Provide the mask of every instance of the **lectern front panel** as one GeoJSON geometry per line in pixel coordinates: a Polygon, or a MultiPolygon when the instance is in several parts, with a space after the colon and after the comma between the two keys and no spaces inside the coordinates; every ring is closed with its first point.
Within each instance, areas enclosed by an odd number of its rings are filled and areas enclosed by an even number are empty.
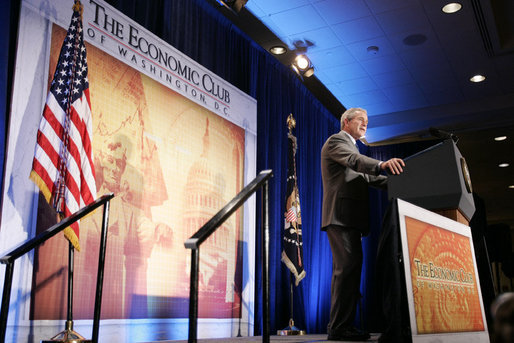
{"type": "Polygon", "coordinates": [[[404,159],[406,164],[404,172],[398,175],[390,175],[388,179],[388,190],[389,198],[399,198],[429,210],[442,210],[457,209],[470,221],[475,209],[469,178],[469,174],[463,157],[453,141],[449,139],[404,159]]]}

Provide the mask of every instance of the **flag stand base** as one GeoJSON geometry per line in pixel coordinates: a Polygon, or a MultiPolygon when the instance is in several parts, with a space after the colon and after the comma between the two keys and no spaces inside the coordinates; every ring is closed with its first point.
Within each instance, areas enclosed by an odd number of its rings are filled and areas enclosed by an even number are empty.
{"type": "Polygon", "coordinates": [[[301,330],[294,326],[294,321],[291,319],[290,318],[289,325],[289,326],[282,330],[277,330],[277,335],[282,336],[302,335],[306,335],[306,332],[303,330],[301,330]]]}
{"type": "Polygon", "coordinates": [[[50,339],[51,340],[42,340],[41,343],[53,343],[57,342],[78,343],[89,343],[93,341],[89,340],[88,340],[83,337],[79,334],[73,330],[73,322],[71,321],[66,321],[66,329],[50,339]]]}

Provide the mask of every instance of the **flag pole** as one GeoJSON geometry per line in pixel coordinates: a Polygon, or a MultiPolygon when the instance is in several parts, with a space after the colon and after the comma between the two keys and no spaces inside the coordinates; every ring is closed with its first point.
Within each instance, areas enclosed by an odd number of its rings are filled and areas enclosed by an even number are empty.
{"type": "Polygon", "coordinates": [[[292,273],[289,273],[290,287],[290,317],[288,325],[286,328],[277,331],[277,335],[281,336],[302,335],[306,335],[306,334],[305,330],[302,330],[298,328],[294,325],[293,314],[293,286],[292,273]]]}
{"type": "Polygon", "coordinates": [[[65,329],[53,337],[49,340],[42,340],[41,343],[63,342],[76,343],[88,343],[93,341],[86,339],[78,333],[73,330],[73,285],[74,263],[74,248],[73,244],[69,241],[69,252],[68,275],[68,288],[67,311],[67,319],[65,323],[65,329]]]}
{"type": "MultiPolygon", "coordinates": [[[[69,141],[73,139],[70,137],[71,117],[73,98],[78,91],[74,93],[75,87],[75,83],[81,85],[81,80],[75,79],[77,75],[87,69],[86,65],[77,73],[77,65],[81,60],[82,47],[84,51],[84,64],[86,64],[85,59],[85,47],[79,46],[83,44],[82,29],[82,22],[83,6],[80,0],[74,0],[72,18],[67,33],[71,35],[69,39],[73,41],[73,45],[70,41],[71,59],[72,64],[69,72],[70,78],[67,84],[62,80],[64,87],[66,87],[62,101],[65,107],[60,108],[65,111],[64,123],[61,123],[64,130],[61,149],[59,153],[59,173],[56,182],[56,189],[55,193],[49,191],[48,185],[45,185],[43,193],[48,196],[47,201],[51,202],[57,213],[57,223],[66,217],[66,211],[67,207],[65,195],[67,184],[66,185],[67,169],[66,165],[69,155],[69,141]],[[73,21],[78,21],[74,26],[73,21]]],[[[65,322],[65,329],[53,337],[49,340],[41,340],[42,343],[62,342],[77,343],[88,343],[93,341],[86,339],[73,330],[73,289],[74,257],[75,243],[79,252],[80,250],[78,243],[78,233],[75,233],[72,227],[68,227],[63,231],[69,242],[68,280],[67,301],[67,318],[65,322]]],[[[62,56],[60,54],[55,76],[52,82],[52,86],[54,85],[57,73],[62,56]]],[[[36,185],[43,185],[43,182],[36,182],[40,178],[35,175],[36,185]]],[[[59,95],[63,92],[59,89],[59,95]]],[[[61,53],[64,47],[64,42],[61,51],[61,53]]]]}
{"type": "MultiPolygon", "coordinates": [[[[300,335],[305,335],[306,333],[305,331],[298,328],[294,325],[293,314],[293,301],[294,303],[293,294],[293,274],[290,270],[289,276],[290,288],[290,309],[289,307],[290,313],[289,322],[287,327],[281,330],[277,330],[277,335],[281,336],[300,335]]],[[[296,122],[292,114],[290,114],[287,119],[287,124],[289,132],[289,136],[293,136],[292,129],[296,126],[296,122]]],[[[296,167],[294,164],[293,169],[294,167],[295,190],[297,189],[296,184],[296,167]]],[[[286,207],[286,211],[288,210],[286,207]]]]}

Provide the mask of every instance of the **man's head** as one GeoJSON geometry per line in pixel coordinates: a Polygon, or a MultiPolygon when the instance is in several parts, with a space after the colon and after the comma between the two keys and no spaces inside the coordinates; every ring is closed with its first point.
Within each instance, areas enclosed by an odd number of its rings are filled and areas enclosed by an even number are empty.
{"type": "Polygon", "coordinates": [[[345,131],[351,135],[356,140],[364,137],[367,129],[368,119],[367,115],[367,111],[361,108],[350,108],[343,113],[340,120],[341,124],[341,129],[345,131]]]}
{"type": "Polygon", "coordinates": [[[109,190],[114,191],[120,187],[121,183],[121,179],[126,167],[127,159],[127,150],[119,139],[108,144],[104,156],[102,163],[103,174],[104,180],[106,186],[109,190]]]}

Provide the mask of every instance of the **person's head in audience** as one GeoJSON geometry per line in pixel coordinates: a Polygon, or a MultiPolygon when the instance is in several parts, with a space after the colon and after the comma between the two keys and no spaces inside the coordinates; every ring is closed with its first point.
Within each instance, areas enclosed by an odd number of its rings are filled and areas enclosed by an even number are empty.
{"type": "Polygon", "coordinates": [[[493,333],[493,343],[514,343],[514,293],[511,292],[500,294],[491,305],[491,311],[494,322],[493,333]]]}

